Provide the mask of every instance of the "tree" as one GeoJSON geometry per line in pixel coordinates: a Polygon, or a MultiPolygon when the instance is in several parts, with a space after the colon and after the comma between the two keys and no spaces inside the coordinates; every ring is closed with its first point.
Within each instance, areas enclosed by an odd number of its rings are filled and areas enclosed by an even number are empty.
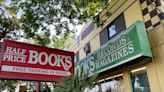
{"type": "Polygon", "coordinates": [[[19,85],[20,81],[16,80],[0,80],[0,86],[1,84],[0,90],[1,92],[5,89],[7,88],[9,91],[10,92],[16,91],[15,90],[15,89],[18,83],[19,85]]]}
{"type": "Polygon", "coordinates": [[[69,33],[65,34],[66,35],[63,34],[59,36],[53,36],[53,38],[52,38],[54,43],[50,46],[53,47],[60,49],[65,49],[69,48],[72,42],[77,38],[76,35],[69,33]]]}
{"type": "MultiPolygon", "coordinates": [[[[17,10],[21,10],[23,11],[22,14],[21,18],[20,18],[21,30],[23,30],[25,34],[23,36],[28,39],[31,38],[37,40],[42,40],[42,34],[38,34],[38,32],[42,32],[47,34],[51,34],[51,33],[52,28],[54,33],[55,38],[59,38],[55,36],[62,35],[66,35],[71,32],[74,33],[76,30],[73,28],[71,28],[71,25],[75,26],[80,24],[84,22],[89,19],[93,19],[97,20],[97,17],[99,11],[107,5],[110,0],[14,0],[12,4],[13,5],[20,8],[17,8],[17,10]]],[[[46,35],[47,39],[43,39],[45,40],[49,39],[51,35],[46,35]]],[[[49,42],[51,41],[46,41],[46,45],[48,42],[51,43],[49,42]]]]}
{"type": "Polygon", "coordinates": [[[16,7],[14,6],[8,6],[4,4],[4,1],[0,1],[0,40],[3,38],[7,38],[5,37],[9,38],[13,38],[12,37],[17,35],[17,32],[20,26],[19,24],[19,20],[17,18],[15,14],[16,10],[16,7]]]}
{"type": "Polygon", "coordinates": [[[51,92],[51,90],[49,86],[46,82],[42,82],[41,85],[41,92],[51,92]]]}
{"type": "Polygon", "coordinates": [[[77,73],[79,72],[75,73],[75,75],[71,76],[70,76],[55,84],[55,92],[84,92],[85,89],[88,88],[90,89],[94,87],[95,84],[94,83],[96,80],[99,74],[91,75],[93,76],[88,77],[88,73],[83,73],[83,68],[81,68],[81,72],[77,73]]]}
{"type": "MultiPolygon", "coordinates": [[[[72,28],[72,25],[75,26],[80,24],[84,22],[89,19],[93,19],[96,20],[97,24],[101,25],[102,24],[98,22],[99,18],[98,13],[112,0],[12,0],[12,2],[9,6],[5,6],[7,11],[11,10],[10,15],[11,17],[9,18],[5,16],[1,18],[1,31],[2,31],[1,35],[1,39],[5,37],[14,37],[16,36],[18,40],[20,37],[24,37],[26,39],[32,39],[39,43],[37,43],[37,44],[45,46],[51,43],[50,38],[52,37],[51,36],[55,37],[56,38],[60,38],[55,36],[63,35],[66,35],[71,32],[72,33],[76,32],[75,28],[72,28]],[[19,15],[20,19],[16,16],[14,15],[19,15]],[[54,33],[53,36],[52,34],[52,29],[54,33]],[[16,31],[20,30],[24,32],[16,31]],[[7,25],[7,26],[4,25],[8,24],[7,25]],[[42,32],[42,34],[39,33],[42,32]],[[45,34],[47,35],[42,35],[45,34]]],[[[4,12],[3,8],[1,8],[1,11],[4,12]]]]}

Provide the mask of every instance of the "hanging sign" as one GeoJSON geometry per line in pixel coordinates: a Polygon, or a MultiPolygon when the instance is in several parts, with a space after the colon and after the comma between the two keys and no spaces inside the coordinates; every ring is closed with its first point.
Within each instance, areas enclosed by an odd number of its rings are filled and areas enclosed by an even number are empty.
{"type": "Polygon", "coordinates": [[[44,47],[33,45],[17,42],[9,40],[4,40],[3,45],[2,43],[1,62],[0,78],[15,79],[31,80],[48,81],[58,81],[65,77],[72,75],[74,72],[74,53],[66,51],[55,49],[44,47]]]}

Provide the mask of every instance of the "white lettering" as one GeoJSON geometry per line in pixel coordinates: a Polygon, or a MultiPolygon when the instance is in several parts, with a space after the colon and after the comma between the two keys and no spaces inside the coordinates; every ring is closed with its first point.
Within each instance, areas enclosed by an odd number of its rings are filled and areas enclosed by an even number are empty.
{"type": "Polygon", "coordinates": [[[134,51],[133,43],[132,45],[131,43],[128,47],[129,53],[133,53],[134,51]]]}
{"type": "Polygon", "coordinates": [[[72,64],[71,59],[72,61],[71,57],[67,56],[65,59],[65,63],[66,61],[65,66],[66,70],[67,70],[72,67],[72,64]]]}
{"type": "Polygon", "coordinates": [[[11,53],[12,51],[12,47],[6,47],[6,53],[11,53]]]}
{"type": "Polygon", "coordinates": [[[30,56],[29,54],[29,59],[28,63],[31,64],[36,64],[38,61],[38,57],[37,59],[38,55],[38,52],[37,52],[33,50],[29,50],[30,56]]]}
{"type": "Polygon", "coordinates": [[[91,57],[90,60],[89,65],[90,63],[90,70],[89,68],[90,72],[93,72],[95,69],[94,57],[91,57]]]}
{"type": "Polygon", "coordinates": [[[48,61],[48,57],[47,53],[43,52],[41,52],[38,57],[39,63],[42,65],[46,65],[48,61]],[[42,61],[43,58],[42,57],[44,56],[44,61],[42,61]]]}
{"type": "Polygon", "coordinates": [[[69,70],[72,66],[72,64],[71,59],[72,61],[71,57],[62,55],[58,55],[52,54],[48,55],[46,52],[42,52],[38,53],[38,52],[33,50],[29,50],[30,54],[28,63],[31,64],[35,64],[40,63],[38,64],[44,65],[49,64],[50,66],[63,67],[64,69],[65,70],[69,70]]]}

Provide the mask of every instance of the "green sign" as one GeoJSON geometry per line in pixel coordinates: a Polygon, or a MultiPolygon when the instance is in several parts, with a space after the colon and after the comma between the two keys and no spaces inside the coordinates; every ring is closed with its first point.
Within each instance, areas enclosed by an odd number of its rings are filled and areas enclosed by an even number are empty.
{"type": "Polygon", "coordinates": [[[89,72],[89,76],[90,75],[97,73],[102,72],[106,70],[110,69],[125,63],[128,62],[129,62],[139,57],[143,56],[152,57],[151,51],[150,49],[149,42],[147,36],[146,30],[143,22],[139,21],[138,21],[135,23],[127,29],[119,34],[119,35],[110,40],[104,45],[97,50],[90,54],[79,62],[80,63],[77,63],[75,68],[76,70],[76,72],[81,70],[81,67],[85,68],[84,69],[84,73],[85,73],[89,72]]]}

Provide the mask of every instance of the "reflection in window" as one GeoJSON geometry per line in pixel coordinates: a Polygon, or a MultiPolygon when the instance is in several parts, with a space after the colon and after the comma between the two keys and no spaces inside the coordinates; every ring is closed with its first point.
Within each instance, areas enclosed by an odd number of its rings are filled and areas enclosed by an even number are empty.
{"type": "Polygon", "coordinates": [[[74,57],[74,63],[78,62],[76,61],[77,59],[76,60],[77,56],[75,54],[74,57]]]}
{"type": "Polygon", "coordinates": [[[78,36],[77,39],[77,44],[79,47],[80,43],[80,36],[78,36]]]}
{"type": "Polygon", "coordinates": [[[116,35],[116,32],[115,25],[111,25],[108,29],[109,34],[109,38],[114,37],[112,36],[116,35]]]}
{"type": "Polygon", "coordinates": [[[75,53],[74,56],[74,61],[75,63],[79,62],[79,51],[75,53]]]}
{"type": "Polygon", "coordinates": [[[131,71],[131,78],[132,84],[133,92],[151,92],[150,89],[148,80],[146,71],[146,67],[141,67],[143,68],[136,69],[131,71]]]}
{"type": "Polygon", "coordinates": [[[104,79],[100,82],[97,83],[97,86],[96,84],[94,88],[90,90],[88,89],[83,92],[124,92],[123,77],[122,76],[118,76],[116,77],[111,77],[110,79],[108,78],[109,79],[104,79]]]}
{"type": "Polygon", "coordinates": [[[90,44],[89,41],[84,48],[84,52],[86,53],[86,57],[91,51],[90,44]]]}

